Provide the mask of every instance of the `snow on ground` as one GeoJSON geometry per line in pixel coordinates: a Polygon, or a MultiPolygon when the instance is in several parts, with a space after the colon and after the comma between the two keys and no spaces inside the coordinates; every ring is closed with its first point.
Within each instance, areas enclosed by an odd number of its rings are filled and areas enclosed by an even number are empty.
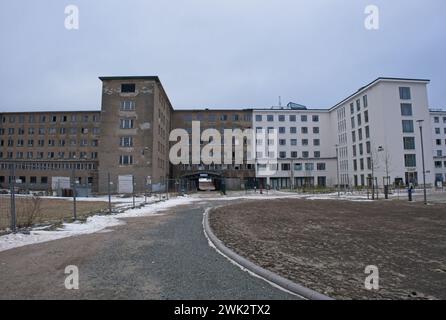
{"type": "MultiPolygon", "coordinates": [[[[314,195],[275,191],[271,190],[262,194],[258,193],[232,192],[227,196],[222,196],[217,193],[211,194],[196,194],[191,196],[172,198],[166,201],[160,202],[154,202],[159,199],[155,197],[148,198],[148,202],[147,206],[141,208],[125,210],[125,212],[114,215],[97,215],[89,217],[85,222],[66,223],[59,229],[52,231],[45,231],[40,228],[35,228],[28,234],[9,234],[4,236],[0,236],[0,252],[14,248],[32,244],[40,243],[63,238],[98,232],[105,232],[112,231],[108,228],[121,225],[126,223],[120,218],[126,218],[148,216],[156,214],[176,206],[189,204],[196,201],[227,201],[247,199],[254,200],[279,199],[290,198],[314,200],[333,200],[337,199],[355,201],[368,201],[366,195],[355,195],[343,194],[338,198],[337,193],[314,195]]],[[[120,203],[118,207],[128,207],[133,201],[132,197],[128,198],[112,197],[112,202],[116,203],[120,203]]],[[[78,198],[78,201],[108,201],[108,197],[78,198]]],[[[136,205],[144,203],[144,197],[136,197],[136,205]]],[[[70,200],[73,198],[64,198],[70,200]]]]}
{"type": "Polygon", "coordinates": [[[125,224],[121,218],[126,218],[148,216],[161,212],[176,206],[188,204],[199,199],[187,197],[180,197],[161,202],[156,203],[149,206],[137,209],[131,209],[119,214],[113,215],[98,215],[89,217],[85,223],[80,222],[68,223],[63,224],[62,228],[52,231],[45,231],[38,228],[33,229],[29,234],[10,234],[0,237],[0,252],[14,248],[32,244],[40,243],[63,238],[98,232],[109,232],[108,228],[125,224]]]}

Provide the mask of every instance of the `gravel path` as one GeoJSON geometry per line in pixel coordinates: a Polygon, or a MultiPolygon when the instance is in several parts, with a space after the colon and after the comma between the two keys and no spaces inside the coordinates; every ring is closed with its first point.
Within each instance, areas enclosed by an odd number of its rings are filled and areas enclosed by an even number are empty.
{"type": "Polygon", "coordinates": [[[295,297],[281,291],[239,269],[209,246],[202,229],[202,214],[206,208],[220,204],[214,200],[211,204],[204,202],[182,207],[158,216],[127,219],[127,225],[115,227],[113,232],[100,233],[64,239],[0,252],[0,299],[227,299],[231,300],[244,299],[295,299],[295,297]],[[64,270],[67,265],[77,265],[80,273],[80,290],[66,290],[64,286],[65,275],[64,270]]]}

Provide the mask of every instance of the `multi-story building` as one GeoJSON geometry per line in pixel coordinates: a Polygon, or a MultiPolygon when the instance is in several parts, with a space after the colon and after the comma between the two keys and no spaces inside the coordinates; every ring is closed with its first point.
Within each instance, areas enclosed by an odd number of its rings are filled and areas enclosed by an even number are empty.
{"type": "MultiPolygon", "coordinates": [[[[426,181],[430,185],[446,181],[446,111],[429,111],[427,88],[428,80],[416,79],[378,78],[329,109],[311,109],[292,103],[284,107],[230,110],[174,110],[158,77],[103,77],[102,106],[100,111],[72,112],[16,112],[0,113],[0,187],[7,188],[12,178],[10,169],[14,167],[16,180],[26,189],[51,190],[67,186],[67,179],[73,176],[80,185],[87,185],[95,192],[106,193],[110,187],[112,192],[144,191],[150,183],[152,190],[162,187],[167,177],[195,180],[202,176],[212,177],[217,181],[225,181],[228,188],[242,188],[245,184],[281,188],[291,188],[309,186],[368,186],[374,181],[379,186],[387,183],[405,185],[422,183],[421,126],[423,134],[426,181]],[[224,137],[224,129],[252,129],[257,133],[273,131],[277,138],[272,152],[261,148],[262,143],[271,146],[267,134],[253,138],[254,149],[248,149],[249,136],[241,142],[234,138],[231,151],[223,149],[222,158],[235,158],[235,146],[243,145],[244,160],[240,163],[234,161],[208,164],[191,162],[172,165],[169,160],[169,151],[174,142],[168,140],[172,129],[183,129],[190,135],[193,121],[200,122],[200,133],[207,129],[215,129],[224,137]]],[[[201,150],[207,142],[199,141],[201,150]]]]}
{"type": "Polygon", "coordinates": [[[99,159],[99,193],[107,192],[110,174],[111,191],[123,193],[130,192],[134,189],[140,192],[146,190],[148,185],[152,185],[152,191],[162,184],[169,176],[169,135],[171,127],[172,106],[165,91],[158,77],[99,77],[103,84],[101,116],[101,133],[99,159]]]}
{"type": "Polygon", "coordinates": [[[337,135],[337,142],[339,153],[339,169],[341,177],[346,177],[339,183],[357,186],[371,185],[372,176],[380,186],[385,183],[405,184],[418,183],[422,182],[422,168],[421,135],[418,127],[420,122],[424,127],[424,154],[426,161],[426,172],[430,172],[427,177],[427,183],[434,184],[433,174],[432,147],[430,129],[430,119],[427,89],[428,80],[387,78],[378,78],[353,94],[330,109],[332,117],[332,127],[337,129],[330,134],[337,135]]]}
{"type": "MultiPolygon", "coordinates": [[[[235,140],[230,142],[231,150],[225,150],[224,131],[226,129],[234,130],[238,129],[243,132],[252,128],[252,110],[248,109],[232,110],[228,109],[220,110],[214,110],[206,109],[204,110],[178,110],[173,113],[173,122],[172,129],[185,129],[191,138],[192,136],[192,123],[197,122],[200,127],[200,138],[203,132],[209,129],[215,129],[220,134],[220,141],[219,141],[221,152],[220,163],[204,164],[202,161],[198,164],[192,164],[192,148],[189,148],[189,161],[173,167],[173,176],[197,180],[201,177],[207,177],[213,179],[218,188],[222,178],[224,177],[227,189],[238,189],[247,186],[251,186],[255,184],[255,176],[254,163],[249,160],[248,154],[249,150],[244,149],[243,163],[237,163],[235,160],[236,144],[235,140]],[[227,163],[223,160],[230,152],[231,163],[227,163]]],[[[206,142],[200,140],[200,151],[206,142]]]]}
{"type": "Polygon", "coordinates": [[[286,108],[276,107],[269,109],[259,109],[253,110],[253,126],[257,134],[256,141],[256,174],[259,179],[261,188],[268,185],[274,188],[281,188],[285,189],[308,186],[324,186],[336,184],[336,159],[334,154],[335,144],[328,110],[309,110],[303,106],[291,103],[286,108]],[[273,131],[275,136],[270,136],[273,131]],[[267,150],[266,145],[270,145],[267,150]]]}
{"type": "Polygon", "coordinates": [[[90,185],[93,189],[97,188],[98,179],[97,175],[99,151],[100,127],[100,112],[88,111],[79,111],[75,112],[33,112],[27,113],[21,112],[0,114],[0,185],[4,186],[9,184],[11,177],[10,171],[14,165],[16,178],[29,188],[41,190],[55,189],[60,187],[59,183],[64,184],[62,177],[70,177],[74,174],[79,184],[84,185],[90,185]]]}
{"type": "Polygon", "coordinates": [[[436,185],[442,185],[446,180],[446,111],[442,110],[431,110],[431,122],[433,142],[433,149],[435,180],[436,185]]]}

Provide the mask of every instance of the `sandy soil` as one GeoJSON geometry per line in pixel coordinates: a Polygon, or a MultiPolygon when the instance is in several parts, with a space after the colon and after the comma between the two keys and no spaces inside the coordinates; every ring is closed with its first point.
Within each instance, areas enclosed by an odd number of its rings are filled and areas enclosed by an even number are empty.
{"type": "Polygon", "coordinates": [[[250,260],[285,277],[337,299],[446,299],[446,204],[440,204],[425,206],[421,203],[410,203],[402,201],[353,202],[349,201],[281,199],[276,200],[249,202],[242,204],[226,206],[212,211],[210,218],[211,226],[219,238],[229,247],[250,260]],[[365,289],[364,282],[366,278],[365,267],[372,264],[379,268],[379,290],[371,291],[365,289]]]}

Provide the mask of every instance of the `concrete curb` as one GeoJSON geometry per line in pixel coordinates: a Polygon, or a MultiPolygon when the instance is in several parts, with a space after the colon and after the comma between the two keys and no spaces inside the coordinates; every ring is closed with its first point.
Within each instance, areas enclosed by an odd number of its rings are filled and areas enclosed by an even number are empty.
{"type": "Polygon", "coordinates": [[[293,282],[255,264],[243,257],[239,255],[224,245],[223,242],[216,237],[211,228],[209,222],[209,212],[212,210],[207,210],[204,214],[203,221],[204,230],[208,238],[216,248],[229,258],[244,268],[261,278],[285,290],[309,300],[334,300],[334,299],[307,288],[299,284],[293,282]]]}

